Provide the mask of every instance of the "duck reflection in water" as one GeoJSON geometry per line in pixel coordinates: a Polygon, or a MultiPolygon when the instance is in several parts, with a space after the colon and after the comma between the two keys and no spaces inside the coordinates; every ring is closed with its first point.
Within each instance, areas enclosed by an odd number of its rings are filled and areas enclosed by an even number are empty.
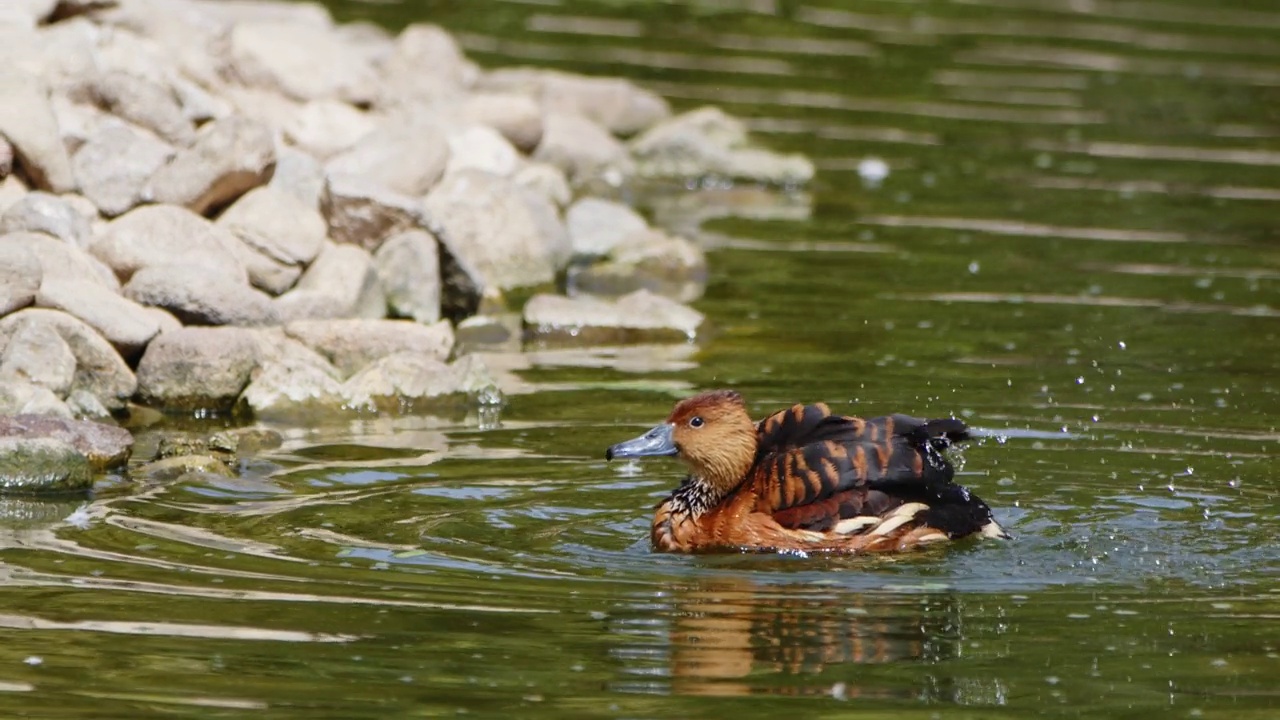
{"type": "Polygon", "coordinates": [[[872,674],[843,666],[910,662],[937,663],[957,656],[961,635],[960,601],[948,595],[897,595],[867,594],[794,585],[760,586],[745,578],[712,580],[674,589],[668,634],[670,690],[673,694],[712,696],[833,694],[845,698],[941,698],[948,693],[931,679],[928,687],[908,687],[899,680],[890,681],[881,673],[872,674]]]}

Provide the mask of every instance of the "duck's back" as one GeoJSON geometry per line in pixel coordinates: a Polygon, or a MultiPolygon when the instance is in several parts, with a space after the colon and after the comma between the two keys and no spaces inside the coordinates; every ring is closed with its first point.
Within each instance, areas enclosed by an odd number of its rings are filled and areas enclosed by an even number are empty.
{"type": "Polygon", "coordinates": [[[781,528],[849,537],[851,543],[859,535],[885,529],[885,519],[893,519],[905,532],[919,527],[952,539],[980,532],[997,533],[988,505],[953,482],[954,468],[941,451],[969,437],[964,423],[955,419],[922,420],[899,414],[865,419],[832,414],[826,404],[798,405],[765,418],[757,426],[759,446],[750,481],[758,512],[768,513],[781,528]]]}

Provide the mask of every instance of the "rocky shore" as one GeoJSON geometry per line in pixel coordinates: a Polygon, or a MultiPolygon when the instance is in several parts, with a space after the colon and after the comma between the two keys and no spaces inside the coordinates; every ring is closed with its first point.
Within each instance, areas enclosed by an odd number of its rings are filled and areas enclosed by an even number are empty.
{"type": "Polygon", "coordinates": [[[411,409],[447,398],[498,404],[507,391],[472,351],[544,341],[611,343],[696,337],[704,318],[686,304],[699,297],[706,274],[705,254],[694,243],[654,227],[623,201],[637,184],[717,178],[792,187],[812,177],[810,162],[751,146],[742,123],[711,107],[673,116],[666,100],[627,81],[527,68],[483,70],[466,58],[447,31],[415,24],[394,35],[369,24],[339,24],[318,4],[226,0],[12,0],[0,10],[0,491],[87,488],[95,471],[128,460],[129,432],[98,429],[144,407],[185,414],[235,413],[263,419],[301,419],[315,412],[353,413],[411,409]],[[119,442],[123,451],[87,453],[84,434],[119,442]],[[56,458],[70,459],[63,474],[35,469],[56,458]]]}

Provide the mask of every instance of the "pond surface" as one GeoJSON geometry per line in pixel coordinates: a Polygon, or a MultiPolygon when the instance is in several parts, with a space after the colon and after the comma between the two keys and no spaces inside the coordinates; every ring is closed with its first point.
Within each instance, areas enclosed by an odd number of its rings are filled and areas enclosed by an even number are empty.
{"type": "Polygon", "coordinates": [[[286,446],[244,465],[241,477],[107,490],[90,503],[21,507],[32,519],[0,528],[0,715],[49,717],[517,717],[1272,718],[1280,716],[1280,478],[1280,10],[1269,0],[958,0],[938,2],[800,0],[332,2],[336,15],[398,25],[423,18],[456,30],[473,57],[487,66],[527,63],[638,78],[682,109],[713,101],[746,118],[769,146],[815,157],[820,178],[802,194],[718,187],[646,197],[646,211],[711,247],[712,281],[700,302],[716,330],[693,345],[608,350],[539,349],[518,374],[540,392],[514,396],[500,414],[360,419],[349,423],[283,428],[286,446]],[[681,477],[675,463],[605,464],[602,450],[661,419],[678,396],[721,385],[743,391],[757,416],[797,401],[824,400],[843,412],[962,416],[990,436],[964,450],[962,480],[985,498],[1015,537],[892,559],[658,556],[646,548],[650,509],[681,477]],[[857,171],[871,157],[885,162],[890,175],[873,187],[857,171]]]}

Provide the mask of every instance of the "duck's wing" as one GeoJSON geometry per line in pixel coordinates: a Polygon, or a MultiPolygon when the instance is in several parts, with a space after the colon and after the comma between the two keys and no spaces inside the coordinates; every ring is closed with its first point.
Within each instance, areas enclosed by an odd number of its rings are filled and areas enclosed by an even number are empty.
{"type": "MultiPolygon", "coordinates": [[[[930,505],[969,504],[968,492],[952,483],[953,468],[940,450],[969,436],[963,422],[954,419],[922,420],[899,414],[869,419],[835,415],[823,404],[794,406],[762,420],[757,427],[759,448],[752,476],[760,510],[769,513],[784,528],[829,531],[842,520],[864,517],[880,517],[905,504],[919,502],[930,505]]],[[[984,504],[977,515],[990,515],[984,504]]]]}

